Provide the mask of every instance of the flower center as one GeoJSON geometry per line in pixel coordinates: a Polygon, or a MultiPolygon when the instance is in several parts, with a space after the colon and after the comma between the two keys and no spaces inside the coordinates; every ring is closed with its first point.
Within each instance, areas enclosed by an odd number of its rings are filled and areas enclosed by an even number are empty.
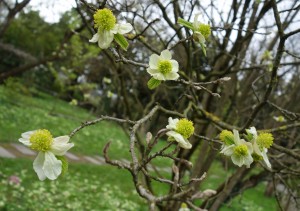
{"type": "Polygon", "coordinates": [[[245,156],[248,154],[248,149],[246,145],[244,144],[237,146],[234,148],[234,154],[240,157],[245,156]]]}
{"type": "Polygon", "coordinates": [[[193,122],[184,118],[182,119],[181,119],[177,122],[176,127],[176,132],[177,132],[183,136],[183,137],[187,139],[188,138],[194,133],[194,129],[193,122]]]}
{"type": "Polygon", "coordinates": [[[205,38],[206,39],[210,36],[211,32],[211,30],[210,25],[206,24],[202,24],[202,22],[199,26],[198,30],[205,38]]]}
{"type": "Polygon", "coordinates": [[[225,144],[229,145],[234,144],[234,136],[232,132],[227,130],[223,130],[220,134],[220,137],[219,135],[221,142],[222,140],[225,144]]]}
{"type": "Polygon", "coordinates": [[[172,65],[170,61],[166,60],[162,60],[158,62],[158,68],[159,72],[163,73],[161,74],[166,74],[172,71],[172,65]]]}
{"type": "Polygon", "coordinates": [[[274,138],[273,137],[271,133],[263,133],[259,134],[259,135],[257,139],[257,142],[258,146],[266,148],[270,148],[270,147],[273,143],[274,138]]]}
{"type": "Polygon", "coordinates": [[[44,151],[44,152],[50,149],[51,146],[53,141],[53,138],[51,134],[48,130],[44,129],[40,130],[38,130],[31,135],[29,140],[31,144],[30,148],[34,150],[40,151],[44,151]]]}
{"type": "Polygon", "coordinates": [[[116,19],[111,10],[104,8],[106,9],[97,10],[95,14],[93,16],[94,18],[95,28],[98,28],[99,31],[107,30],[108,31],[113,29],[116,23],[116,19]]]}

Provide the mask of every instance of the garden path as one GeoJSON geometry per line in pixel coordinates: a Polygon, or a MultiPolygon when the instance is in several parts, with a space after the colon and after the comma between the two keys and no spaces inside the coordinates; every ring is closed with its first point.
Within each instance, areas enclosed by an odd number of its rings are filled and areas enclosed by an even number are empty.
{"type": "MultiPolygon", "coordinates": [[[[4,144],[0,144],[0,157],[13,159],[16,158],[27,158],[34,159],[36,156],[37,152],[30,149],[21,144],[13,143],[2,143],[4,144]]],[[[106,165],[104,157],[97,155],[96,156],[80,155],[69,152],[68,151],[65,155],[67,158],[69,162],[76,163],[87,163],[95,165],[106,165]]],[[[172,170],[169,168],[155,168],[160,171],[170,172],[172,170]]],[[[122,162],[126,163],[130,163],[131,162],[125,159],[121,159],[122,162]]],[[[148,166],[149,171],[154,169],[150,166],[148,166]]]]}

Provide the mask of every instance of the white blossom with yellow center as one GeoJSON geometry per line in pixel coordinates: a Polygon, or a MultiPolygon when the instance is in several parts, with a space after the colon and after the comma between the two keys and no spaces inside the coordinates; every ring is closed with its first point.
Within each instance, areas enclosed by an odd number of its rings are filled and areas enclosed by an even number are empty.
{"type": "Polygon", "coordinates": [[[195,40],[202,44],[203,46],[207,46],[205,44],[207,38],[210,36],[211,32],[210,25],[201,23],[198,19],[200,15],[201,14],[196,14],[194,18],[193,26],[194,28],[194,32],[193,36],[195,40]]]}
{"type": "Polygon", "coordinates": [[[169,80],[176,80],[179,78],[179,74],[177,73],[179,69],[179,66],[177,61],[176,60],[172,60],[172,55],[170,51],[166,49],[167,50],[162,51],[160,55],[154,54],[150,55],[149,67],[147,71],[154,79],[162,81],[169,80]]]}
{"type": "Polygon", "coordinates": [[[189,149],[193,146],[189,143],[188,138],[194,133],[194,129],[193,122],[186,119],[172,119],[170,116],[168,120],[169,124],[165,127],[170,130],[165,134],[169,136],[169,140],[175,140],[177,143],[178,141],[179,146],[185,149],[189,149]]]}
{"type": "Polygon", "coordinates": [[[121,35],[125,34],[129,32],[133,29],[132,25],[130,23],[118,24],[116,23],[116,19],[111,10],[107,9],[100,9],[99,11],[98,9],[94,15],[95,28],[97,28],[97,33],[93,35],[92,39],[89,40],[89,42],[96,43],[98,42],[98,46],[102,49],[107,49],[113,41],[115,33],[116,34],[121,34],[121,35]]]}
{"type": "Polygon", "coordinates": [[[48,130],[42,129],[40,130],[31,131],[27,132],[21,134],[22,138],[19,139],[19,141],[30,148],[39,152],[36,158],[33,163],[33,167],[39,178],[39,179],[43,181],[47,178],[51,180],[55,180],[62,172],[62,161],[55,156],[63,156],[68,150],[74,146],[74,143],[69,143],[69,136],[62,136],[53,138],[51,134],[48,130]]]}
{"type": "Polygon", "coordinates": [[[242,139],[240,139],[238,131],[234,129],[233,131],[234,139],[234,144],[228,145],[223,144],[221,152],[222,153],[227,156],[230,156],[233,163],[238,166],[241,167],[242,165],[246,165],[248,169],[253,161],[253,159],[251,155],[253,151],[253,148],[251,143],[246,141],[242,139]]]}
{"type": "Polygon", "coordinates": [[[271,169],[271,164],[269,160],[267,155],[268,149],[273,143],[273,138],[272,134],[268,133],[263,133],[259,135],[258,135],[255,127],[252,127],[248,130],[246,131],[251,134],[252,134],[253,137],[251,141],[253,145],[253,149],[255,154],[261,157],[267,166],[267,167],[271,169]]]}

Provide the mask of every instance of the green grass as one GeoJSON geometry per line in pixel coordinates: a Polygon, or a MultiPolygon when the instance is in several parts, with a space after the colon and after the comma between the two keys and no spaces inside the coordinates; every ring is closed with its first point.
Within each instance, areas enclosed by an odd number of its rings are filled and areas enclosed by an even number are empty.
{"type": "Polygon", "coordinates": [[[38,180],[36,175],[32,168],[32,161],[19,159],[0,159],[0,210],[49,210],[114,210],[130,210],[135,211],[142,210],[146,210],[146,202],[139,197],[136,192],[131,181],[131,177],[127,171],[108,166],[100,166],[76,164],[71,164],[67,175],[55,181],[47,181],[42,182],[38,180]],[[9,182],[10,175],[19,177],[21,181],[19,185],[9,182]]]}
{"type": "MultiPolygon", "coordinates": [[[[17,142],[23,132],[39,129],[47,129],[55,136],[67,135],[76,128],[81,125],[82,122],[95,119],[96,117],[91,115],[85,110],[75,106],[70,105],[63,101],[49,95],[38,92],[35,96],[28,96],[20,94],[0,85],[0,142],[4,143],[17,142]]],[[[116,155],[115,158],[129,158],[129,154],[128,150],[123,150],[129,147],[129,140],[127,136],[120,126],[112,122],[102,122],[95,125],[87,127],[77,133],[71,140],[77,146],[72,149],[74,153],[90,155],[98,155],[102,154],[102,149],[108,141],[112,141],[111,148],[111,154],[116,155]]]]}

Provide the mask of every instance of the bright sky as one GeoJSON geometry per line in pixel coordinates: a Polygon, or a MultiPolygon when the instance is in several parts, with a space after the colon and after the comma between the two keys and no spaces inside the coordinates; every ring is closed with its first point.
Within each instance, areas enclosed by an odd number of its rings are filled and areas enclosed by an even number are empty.
{"type": "Polygon", "coordinates": [[[48,22],[58,22],[61,14],[69,10],[73,7],[76,7],[76,4],[74,0],[46,0],[48,1],[42,0],[31,0],[29,4],[29,7],[30,5],[32,9],[41,11],[40,12],[40,15],[48,22]]]}

